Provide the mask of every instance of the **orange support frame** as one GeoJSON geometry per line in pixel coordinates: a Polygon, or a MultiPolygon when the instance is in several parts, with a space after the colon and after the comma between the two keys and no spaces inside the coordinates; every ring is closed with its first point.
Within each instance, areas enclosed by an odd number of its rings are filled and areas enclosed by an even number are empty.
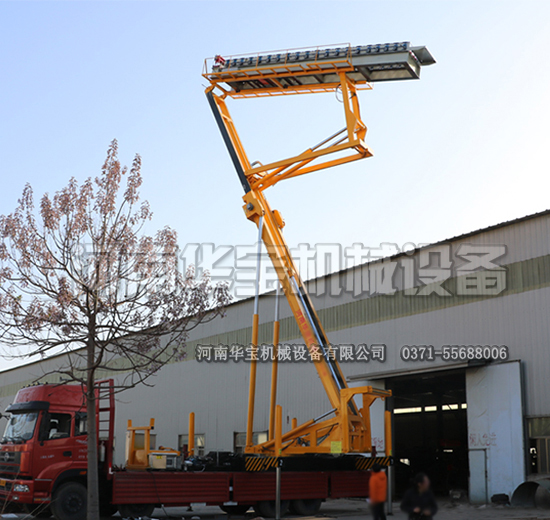
{"type": "Polygon", "coordinates": [[[149,454],[151,451],[150,447],[151,439],[150,435],[155,425],[155,419],[151,417],[149,426],[133,426],[132,421],[128,419],[127,426],[126,467],[132,470],[146,470],[149,466],[149,454]],[[144,434],[144,443],[143,448],[136,448],[136,433],[144,434]]]}
{"type": "MultiPolygon", "coordinates": [[[[215,72],[203,74],[212,83],[206,90],[209,102],[244,189],[243,206],[246,217],[257,225],[281,286],[304,339],[333,410],[323,416],[297,426],[293,423],[292,429],[284,434],[280,432],[282,413],[276,402],[277,365],[273,368],[271,392],[269,437],[267,442],[253,446],[254,407],[256,382],[256,363],[251,364],[246,452],[274,456],[313,453],[370,453],[372,445],[369,407],[377,398],[386,399],[392,392],[367,387],[349,388],[338,363],[334,358],[330,344],[292,258],[282,233],[284,223],[278,211],[271,209],[264,193],[265,189],[281,181],[372,156],[364,141],[368,127],[361,121],[357,91],[359,87],[370,88],[364,81],[360,84],[346,76],[353,68],[339,59],[331,64],[323,63],[324,68],[334,66],[335,82],[318,87],[326,92],[341,88],[346,126],[329,138],[297,155],[265,165],[251,166],[226,104],[227,97],[250,97],[252,93],[244,94],[225,88],[222,84],[228,80],[215,72]],[[362,409],[358,408],[354,399],[357,395],[362,397],[362,409]]],[[[293,72],[286,64],[284,70],[275,70],[271,67],[258,67],[245,71],[257,80],[276,79],[277,74],[300,76],[312,72],[298,69],[293,72]]],[[[257,348],[259,317],[255,308],[253,323],[252,345],[257,348]]],[[[287,94],[304,92],[303,85],[292,87],[275,87],[287,94]]],[[[278,343],[278,321],[274,328],[274,343],[278,343]]]]}

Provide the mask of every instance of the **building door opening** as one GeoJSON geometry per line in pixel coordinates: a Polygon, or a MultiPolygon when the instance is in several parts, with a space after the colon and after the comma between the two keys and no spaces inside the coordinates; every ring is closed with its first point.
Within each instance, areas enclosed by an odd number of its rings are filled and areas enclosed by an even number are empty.
{"type": "Polygon", "coordinates": [[[431,479],[434,492],[441,496],[447,496],[451,490],[468,491],[468,440],[465,374],[464,370],[440,372],[420,374],[386,379],[386,387],[393,391],[394,421],[394,446],[396,495],[401,496],[409,486],[411,479],[419,472],[426,472],[431,479]]]}

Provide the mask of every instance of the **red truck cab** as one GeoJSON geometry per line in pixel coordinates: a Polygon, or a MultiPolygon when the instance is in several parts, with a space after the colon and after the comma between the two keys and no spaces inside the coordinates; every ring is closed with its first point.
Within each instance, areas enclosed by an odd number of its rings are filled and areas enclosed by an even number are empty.
{"type": "Polygon", "coordinates": [[[87,469],[87,428],[86,409],[83,388],[79,385],[64,385],[45,384],[27,387],[18,392],[14,403],[7,408],[8,423],[0,443],[0,500],[14,504],[20,504],[28,511],[41,511],[45,514],[49,513],[49,505],[58,490],[67,482],[80,482],[85,486],[87,469]]]}

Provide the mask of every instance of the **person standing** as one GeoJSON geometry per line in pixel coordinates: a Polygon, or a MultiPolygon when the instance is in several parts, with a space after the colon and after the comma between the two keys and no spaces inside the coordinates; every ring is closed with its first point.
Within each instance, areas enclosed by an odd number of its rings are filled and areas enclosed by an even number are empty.
{"type": "Polygon", "coordinates": [[[384,471],[382,471],[382,467],[377,463],[373,465],[371,476],[369,482],[369,495],[372,513],[374,520],[386,520],[384,508],[387,496],[387,477],[384,471]]]}
{"type": "Polygon", "coordinates": [[[401,510],[409,514],[409,520],[431,520],[438,510],[434,495],[430,488],[430,481],[428,477],[425,473],[420,473],[413,479],[413,487],[404,494],[401,504],[401,510]]]}

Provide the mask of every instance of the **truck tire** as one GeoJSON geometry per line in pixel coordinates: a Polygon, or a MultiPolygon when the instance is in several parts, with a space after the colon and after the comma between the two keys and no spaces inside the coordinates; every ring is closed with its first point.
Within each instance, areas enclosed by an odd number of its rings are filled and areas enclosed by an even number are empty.
{"type": "Polygon", "coordinates": [[[87,491],[85,485],[75,482],[69,482],[60,486],[55,493],[51,506],[52,513],[57,520],[86,520],[87,506],[87,491]]]}
{"type": "MultiPolygon", "coordinates": [[[[260,516],[268,518],[274,518],[276,513],[275,508],[275,501],[261,501],[254,506],[255,512],[260,516]]],[[[281,500],[281,508],[280,510],[281,516],[284,516],[288,510],[289,504],[289,500],[281,500]]]]}
{"type": "Polygon", "coordinates": [[[151,517],[152,514],[155,508],[155,504],[122,504],[118,506],[118,510],[122,518],[126,518],[128,517],[132,518],[147,517],[151,517]]]}
{"type": "Polygon", "coordinates": [[[322,503],[322,499],[298,499],[292,501],[290,505],[291,511],[298,515],[305,516],[311,516],[315,515],[319,512],[322,503]]]}
{"type": "Polygon", "coordinates": [[[240,505],[223,505],[219,506],[221,510],[229,515],[234,515],[241,516],[245,514],[250,508],[252,506],[248,505],[242,505],[238,504],[240,505]]]}

